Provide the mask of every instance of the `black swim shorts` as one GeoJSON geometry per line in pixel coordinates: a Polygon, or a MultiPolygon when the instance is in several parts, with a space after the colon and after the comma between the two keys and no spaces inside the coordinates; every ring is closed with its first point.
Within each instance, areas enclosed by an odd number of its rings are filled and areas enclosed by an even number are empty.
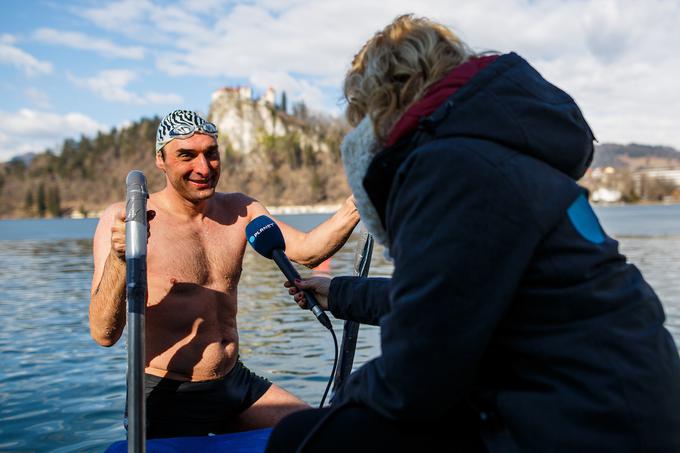
{"type": "Polygon", "coordinates": [[[147,424],[147,438],[194,436],[232,432],[236,416],[254,404],[271,387],[271,382],[253,373],[239,359],[228,374],[219,379],[207,381],[188,382],[178,381],[146,374],[145,381],[147,424]]]}

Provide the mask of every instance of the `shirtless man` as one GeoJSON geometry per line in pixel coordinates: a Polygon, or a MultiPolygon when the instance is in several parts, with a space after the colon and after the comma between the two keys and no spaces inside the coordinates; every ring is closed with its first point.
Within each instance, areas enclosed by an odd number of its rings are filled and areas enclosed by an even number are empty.
{"type": "MultiPolygon", "coordinates": [[[[238,360],[237,291],[246,244],[245,227],[251,219],[269,212],[262,204],[242,193],[217,193],[215,189],[220,175],[220,160],[216,127],[191,111],[176,110],[165,117],[159,126],[156,147],[156,166],[166,174],[166,188],[150,196],[148,203],[150,231],[147,254],[148,297],[146,315],[146,357],[147,437],[166,437],[228,432],[272,426],[287,414],[308,407],[303,401],[250,371],[238,360]]],[[[115,203],[105,210],[96,229],[93,246],[94,270],[89,311],[91,335],[102,346],[110,347],[120,339],[126,320],[125,255],[125,203],[115,203]]],[[[293,261],[312,267],[336,252],[346,241],[359,219],[353,199],[349,198],[334,216],[308,233],[303,233],[277,220],[287,243],[286,253],[293,261]]]]}

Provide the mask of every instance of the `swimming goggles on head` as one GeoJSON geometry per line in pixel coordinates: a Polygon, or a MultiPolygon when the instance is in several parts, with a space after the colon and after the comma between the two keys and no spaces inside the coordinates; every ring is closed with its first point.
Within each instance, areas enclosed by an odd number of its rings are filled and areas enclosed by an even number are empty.
{"type": "Polygon", "coordinates": [[[174,139],[185,139],[190,137],[197,133],[203,133],[217,138],[218,132],[217,127],[212,123],[207,121],[194,112],[187,110],[176,110],[165,116],[159,125],[156,137],[156,152],[158,153],[166,144],[174,139]]]}

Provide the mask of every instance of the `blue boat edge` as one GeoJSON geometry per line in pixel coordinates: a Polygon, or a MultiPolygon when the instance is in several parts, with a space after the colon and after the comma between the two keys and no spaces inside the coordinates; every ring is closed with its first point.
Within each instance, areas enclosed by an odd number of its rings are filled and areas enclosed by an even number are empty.
{"type": "MultiPolygon", "coordinates": [[[[207,451],[224,451],[249,453],[260,452],[264,452],[268,440],[273,428],[264,428],[255,430],[225,434],[208,436],[165,438],[151,439],[146,441],[146,450],[148,453],[159,452],[184,452],[207,451]]],[[[128,445],[127,440],[122,440],[114,443],[107,448],[106,453],[128,453],[128,445]]]]}

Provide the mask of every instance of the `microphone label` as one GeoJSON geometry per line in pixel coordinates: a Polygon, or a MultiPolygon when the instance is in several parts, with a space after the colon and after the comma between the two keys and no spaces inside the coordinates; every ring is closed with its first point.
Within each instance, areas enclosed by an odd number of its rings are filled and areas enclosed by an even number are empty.
{"type": "Polygon", "coordinates": [[[274,223],[268,223],[270,224],[265,225],[257,230],[249,238],[249,242],[252,244],[261,233],[274,226],[274,223]]]}

